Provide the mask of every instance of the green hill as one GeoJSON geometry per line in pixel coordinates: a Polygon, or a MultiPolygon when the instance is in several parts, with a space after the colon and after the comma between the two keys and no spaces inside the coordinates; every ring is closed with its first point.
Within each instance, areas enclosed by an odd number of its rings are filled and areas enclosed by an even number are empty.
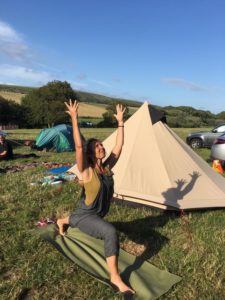
{"type": "MultiPolygon", "coordinates": [[[[103,104],[107,105],[109,102],[114,101],[118,101],[132,107],[139,107],[142,103],[142,102],[130,100],[129,99],[115,98],[97,94],[93,93],[78,91],[76,89],[76,94],[77,94],[81,102],[94,103],[103,104]]],[[[37,89],[34,87],[28,87],[22,86],[10,85],[0,84],[0,93],[4,98],[4,93],[6,97],[8,93],[9,96],[11,95],[11,99],[9,99],[9,97],[6,98],[10,100],[15,100],[17,99],[12,99],[17,95],[12,95],[15,94],[19,94],[20,96],[21,97],[27,94],[34,89],[37,89]]],[[[19,98],[18,95],[17,98],[19,98]]]]}
{"type": "MultiPolygon", "coordinates": [[[[212,127],[220,123],[224,122],[225,111],[218,114],[214,114],[209,111],[200,110],[192,107],[186,106],[180,106],[176,107],[172,106],[161,107],[159,106],[154,106],[159,110],[164,112],[166,116],[169,126],[175,128],[212,127]]],[[[118,101],[128,106],[131,114],[135,112],[137,108],[141,106],[142,102],[138,101],[134,101],[129,99],[115,98],[97,94],[94,93],[78,91],[75,91],[83,105],[82,110],[83,110],[82,117],[101,118],[102,114],[105,110],[107,105],[113,102],[118,101]]],[[[34,87],[29,87],[10,85],[0,84],[0,96],[1,96],[8,100],[12,100],[18,103],[20,103],[23,96],[24,96],[36,88],[34,87]]]]}

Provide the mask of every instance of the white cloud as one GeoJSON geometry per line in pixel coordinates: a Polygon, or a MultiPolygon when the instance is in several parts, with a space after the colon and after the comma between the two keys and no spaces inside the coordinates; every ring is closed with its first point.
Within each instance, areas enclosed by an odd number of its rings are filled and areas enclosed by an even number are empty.
{"type": "Polygon", "coordinates": [[[4,22],[0,21],[0,55],[1,53],[7,56],[16,60],[21,60],[26,59],[32,56],[32,52],[26,44],[22,37],[22,35],[18,33],[17,31],[8,24],[4,22]]]}
{"type": "Polygon", "coordinates": [[[171,85],[177,86],[179,87],[188,89],[194,91],[204,91],[208,90],[204,87],[193,82],[178,78],[162,78],[162,81],[167,83],[171,85]]]}
{"type": "Polygon", "coordinates": [[[0,84],[9,85],[16,85],[16,83],[10,82],[0,82],[0,84]]]}
{"type": "Polygon", "coordinates": [[[47,82],[53,79],[50,73],[43,71],[37,71],[33,69],[24,67],[23,66],[7,65],[0,65],[0,80],[2,81],[15,80],[23,80],[28,81],[31,83],[47,82]]]}
{"type": "Polygon", "coordinates": [[[0,42],[0,52],[7,56],[16,60],[21,60],[26,58],[29,56],[30,56],[28,52],[28,48],[26,45],[20,44],[17,43],[16,45],[12,43],[8,43],[8,44],[0,42]]]}
{"type": "Polygon", "coordinates": [[[4,22],[0,21],[0,39],[1,41],[14,42],[21,42],[22,40],[22,38],[20,36],[11,26],[4,22]]]}

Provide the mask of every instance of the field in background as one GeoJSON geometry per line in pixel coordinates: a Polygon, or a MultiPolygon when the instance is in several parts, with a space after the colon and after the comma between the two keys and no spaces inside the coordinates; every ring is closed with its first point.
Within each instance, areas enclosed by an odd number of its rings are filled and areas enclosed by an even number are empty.
{"type": "MultiPolygon", "coordinates": [[[[40,239],[36,233],[35,223],[43,217],[58,217],[74,210],[78,202],[80,190],[78,185],[70,182],[63,184],[62,188],[31,186],[31,182],[42,178],[48,174],[42,165],[16,173],[0,174],[0,211],[1,217],[0,238],[0,257],[1,267],[0,298],[5,300],[18,299],[36,300],[47,299],[65,300],[69,299],[90,300],[118,300],[123,300],[122,296],[111,291],[111,289],[94,279],[68,260],[60,255],[51,245],[40,239]]],[[[137,208],[113,204],[106,219],[114,223],[118,231],[121,245],[125,250],[135,255],[143,255],[153,264],[161,269],[165,269],[182,277],[182,281],[176,285],[166,294],[162,296],[159,300],[223,300],[225,293],[225,216],[224,209],[216,209],[187,212],[182,218],[179,214],[172,212],[163,212],[143,207],[137,208]]],[[[75,158],[73,153],[34,152],[40,157],[35,158],[35,162],[45,162],[73,163],[75,158]]],[[[8,138],[18,140],[33,139],[39,133],[39,129],[10,130],[8,138]]],[[[95,137],[104,140],[114,129],[83,128],[82,132],[86,138],[95,137]]],[[[5,162],[0,162],[0,168],[33,162],[32,157],[5,162]]],[[[176,129],[175,131],[183,140],[192,129],[176,129]]],[[[30,147],[18,146],[13,151],[17,153],[31,153],[30,147]]],[[[198,154],[206,160],[209,158],[209,149],[199,149],[198,154]]]]}
{"type": "Polygon", "coordinates": [[[15,102],[20,104],[21,102],[22,97],[26,95],[25,94],[12,92],[6,91],[4,91],[0,90],[0,96],[1,96],[7,100],[10,100],[15,101],[15,102]]]}
{"type": "Polygon", "coordinates": [[[106,105],[100,104],[96,105],[84,103],[80,103],[79,108],[79,116],[82,117],[102,118],[102,114],[106,112],[106,108],[105,110],[106,105]]]}
{"type": "MultiPolygon", "coordinates": [[[[106,105],[102,104],[94,104],[82,103],[80,104],[79,115],[82,117],[101,118],[102,118],[102,114],[106,112],[106,105]]],[[[15,102],[20,104],[21,102],[22,97],[26,95],[25,94],[10,92],[4,91],[0,91],[0,96],[4,97],[5,99],[15,101],[15,102]]]]}
{"type": "MultiPolygon", "coordinates": [[[[98,118],[100,119],[102,118],[102,114],[106,112],[106,109],[107,105],[105,104],[95,103],[91,104],[82,102],[80,104],[79,112],[79,116],[82,117],[98,118]]],[[[20,104],[21,102],[22,97],[26,95],[25,94],[6,91],[4,91],[0,90],[0,96],[4,97],[5,99],[15,101],[15,102],[20,104]]],[[[129,110],[132,115],[137,109],[138,108],[134,107],[129,106],[129,110]]]]}

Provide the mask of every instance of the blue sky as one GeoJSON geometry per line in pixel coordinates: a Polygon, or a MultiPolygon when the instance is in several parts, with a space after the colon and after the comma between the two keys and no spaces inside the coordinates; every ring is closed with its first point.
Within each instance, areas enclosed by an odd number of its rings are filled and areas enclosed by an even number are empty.
{"type": "Polygon", "coordinates": [[[52,80],[67,80],[76,89],[117,97],[142,101],[146,100],[153,104],[163,106],[171,105],[176,106],[184,105],[206,110],[216,113],[225,110],[225,0],[188,0],[141,0],[137,1],[127,0],[114,1],[92,0],[37,0],[8,0],[1,3],[0,18],[0,82],[4,83],[33,86],[40,86],[52,80]]]}

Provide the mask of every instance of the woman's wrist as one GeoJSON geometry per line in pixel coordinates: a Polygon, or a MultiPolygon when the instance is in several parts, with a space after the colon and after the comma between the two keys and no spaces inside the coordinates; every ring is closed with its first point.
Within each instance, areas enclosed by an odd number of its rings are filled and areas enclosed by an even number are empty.
{"type": "Polygon", "coordinates": [[[118,124],[118,128],[120,126],[124,126],[124,122],[123,121],[119,121],[118,124]]]}
{"type": "Polygon", "coordinates": [[[78,117],[76,116],[71,116],[71,120],[77,122],[78,122],[78,117]]]}

